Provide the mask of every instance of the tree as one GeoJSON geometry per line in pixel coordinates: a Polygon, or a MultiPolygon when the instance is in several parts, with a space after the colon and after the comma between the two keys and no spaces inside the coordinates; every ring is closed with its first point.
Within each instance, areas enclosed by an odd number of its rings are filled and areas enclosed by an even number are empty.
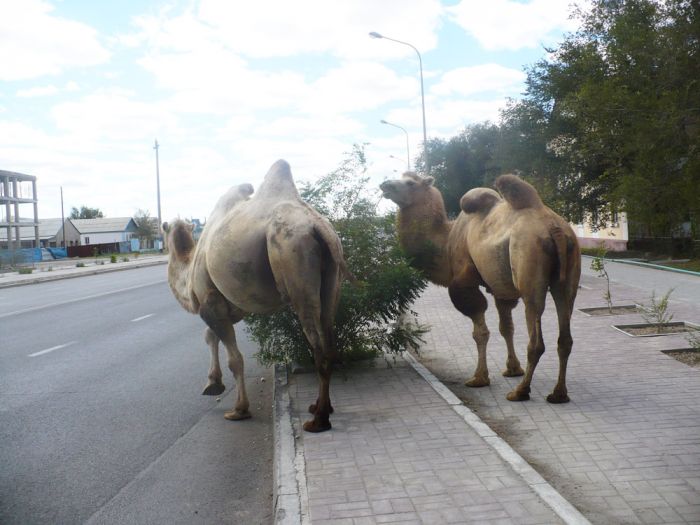
{"type": "Polygon", "coordinates": [[[151,217],[149,210],[137,209],[133,216],[134,221],[137,227],[136,232],[136,236],[140,239],[148,241],[156,237],[158,233],[158,223],[157,218],[151,217]]]}
{"type": "Polygon", "coordinates": [[[430,173],[435,179],[435,185],[442,192],[447,212],[452,216],[456,215],[460,212],[459,203],[461,198],[468,190],[492,182],[500,172],[499,168],[494,162],[494,156],[499,139],[499,127],[488,122],[469,126],[460,134],[448,140],[438,139],[430,139],[424,155],[417,161],[417,169],[425,172],[425,159],[427,155],[430,166],[430,173]]]}
{"type": "MultiPolygon", "coordinates": [[[[412,325],[406,326],[396,322],[401,313],[408,308],[426,286],[426,281],[419,272],[411,267],[398,246],[393,217],[379,216],[377,210],[378,197],[367,189],[366,163],[363,147],[356,144],[337,169],[313,183],[302,183],[300,193],[303,199],[329,218],[341,239],[347,264],[359,281],[359,286],[344,281],[335,322],[336,346],[346,360],[375,356],[384,351],[398,353],[409,347],[416,348],[426,327],[412,325]]],[[[264,363],[310,362],[311,355],[297,318],[289,307],[273,315],[250,315],[246,320],[251,336],[260,346],[259,359],[264,363]]]]}
{"type": "Polygon", "coordinates": [[[574,13],[581,21],[580,29],[566,38],[551,54],[528,70],[527,89],[524,100],[512,104],[503,113],[503,157],[520,166],[525,176],[533,180],[547,201],[571,219],[580,220],[585,212],[596,215],[604,222],[610,209],[625,209],[631,218],[646,224],[647,234],[668,235],[681,223],[691,218],[697,224],[700,213],[700,150],[699,146],[700,110],[700,20],[696,3],[685,0],[593,0],[591,10],[574,13]]]}
{"type": "Polygon", "coordinates": [[[80,209],[72,207],[70,215],[70,219],[84,219],[103,218],[104,216],[102,211],[98,208],[92,208],[85,206],[81,206],[80,209]]]}

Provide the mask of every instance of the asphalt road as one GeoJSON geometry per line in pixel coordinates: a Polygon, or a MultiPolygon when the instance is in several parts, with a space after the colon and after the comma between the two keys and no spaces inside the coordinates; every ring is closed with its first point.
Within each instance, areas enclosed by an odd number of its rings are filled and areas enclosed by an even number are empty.
{"type": "Polygon", "coordinates": [[[165,280],[165,265],[0,290],[0,524],[128,523],[132,524],[221,523],[259,524],[272,522],[272,374],[250,356],[256,350],[242,329],[237,329],[239,345],[246,358],[246,375],[253,419],[236,422],[224,421],[223,412],[233,404],[233,377],[226,367],[225,351],[220,351],[227,390],[221,400],[200,395],[208,370],[209,354],[203,339],[203,322],[181,309],[172,296],[165,280]]]}

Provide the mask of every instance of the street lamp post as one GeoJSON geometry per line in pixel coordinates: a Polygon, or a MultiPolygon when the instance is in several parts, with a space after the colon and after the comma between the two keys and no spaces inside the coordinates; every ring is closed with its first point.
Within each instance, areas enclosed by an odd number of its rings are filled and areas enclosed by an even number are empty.
{"type": "Polygon", "coordinates": [[[157,204],[158,224],[159,240],[161,244],[160,246],[161,252],[163,248],[162,223],[160,194],[159,166],[159,145],[156,138],[154,148],[156,156],[156,166],[157,188],[157,204]]]}
{"type": "Polygon", "coordinates": [[[382,119],[382,120],[379,121],[383,124],[389,125],[397,128],[402,130],[405,133],[406,137],[407,159],[407,171],[411,171],[410,164],[410,159],[409,140],[409,136],[407,131],[402,127],[382,119]]]}
{"type": "Polygon", "coordinates": [[[419,63],[421,90],[422,112],[423,136],[423,148],[425,156],[426,167],[426,171],[429,172],[428,157],[426,153],[427,143],[427,134],[426,127],[425,108],[424,85],[423,77],[422,58],[420,53],[416,47],[409,43],[388,37],[376,32],[370,32],[369,35],[372,38],[381,39],[385,39],[411,47],[416,53],[418,57],[419,63]]]}

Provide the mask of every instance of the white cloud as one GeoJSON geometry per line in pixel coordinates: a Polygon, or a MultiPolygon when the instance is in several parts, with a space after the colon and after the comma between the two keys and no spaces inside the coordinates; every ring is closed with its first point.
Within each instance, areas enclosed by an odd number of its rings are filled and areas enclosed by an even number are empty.
{"type": "Polygon", "coordinates": [[[166,11],[157,16],[139,17],[135,22],[142,32],[127,39],[132,44],[147,40],[155,47],[174,47],[188,45],[179,35],[189,35],[190,39],[202,37],[204,32],[210,32],[215,41],[244,56],[254,58],[286,57],[304,53],[330,52],[339,57],[365,58],[380,56],[402,56],[413,52],[395,44],[383,46],[371,40],[368,35],[369,31],[378,31],[398,39],[410,39],[413,44],[426,51],[438,45],[435,31],[440,23],[443,8],[438,0],[389,0],[378,2],[371,0],[358,0],[351,2],[328,2],[324,0],[298,0],[294,2],[263,0],[256,2],[232,2],[225,0],[201,0],[196,11],[189,10],[177,17],[166,11]]]}
{"type": "Polygon", "coordinates": [[[524,48],[532,48],[560,36],[561,31],[575,30],[577,24],[568,18],[570,10],[567,0],[531,0],[525,3],[512,0],[490,0],[486,2],[478,0],[463,0],[457,5],[447,8],[454,21],[467,31],[487,50],[516,50],[524,48]]]}
{"type": "Polygon", "coordinates": [[[39,86],[22,90],[18,90],[16,94],[17,97],[26,98],[31,98],[38,97],[47,96],[55,94],[60,90],[53,85],[48,85],[46,86],[39,86]]]}
{"type": "Polygon", "coordinates": [[[431,91],[434,95],[445,96],[455,95],[468,96],[480,93],[487,93],[510,94],[523,88],[526,76],[523,71],[505,67],[497,64],[491,63],[470,67],[458,68],[445,73],[437,84],[432,87],[431,91]]]}
{"type": "Polygon", "coordinates": [[[71,67],[93,66],[107,61],[110,55],[98,41],[97,32],[87,25],[55,16],[51,14],[52,6],[40,0],[24,0],[20,1],[4,0],[1,5],[0,30],[2,41],[0,48],[0,80],[10,81],[34,78],[46,75],[58,74],[71,67]]]}
{"type": "Polygon", "coordinates": [[[78,100],[58,104],[50,111],[57,127],[61,132],[93,145],[103,139],[130,142],[141,140],[151,140],[166,130],[169,135],[178,134],[178,120],[175,115],[167,111],[160,105],[141,100],[134,100],[130,92],[122,90],[111,90],[91,94],[78,100]]]}

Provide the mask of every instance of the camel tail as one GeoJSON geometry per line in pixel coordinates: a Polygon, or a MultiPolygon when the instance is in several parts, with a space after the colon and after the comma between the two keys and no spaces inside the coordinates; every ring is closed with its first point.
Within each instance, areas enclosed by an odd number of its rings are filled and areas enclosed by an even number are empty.
{"type": "Polygon", "coordinates": [[[532,185],[516,176],[511,174],[506,174],[498,177],[495,182],[495,186],[504,198],[514,209],[535,208],[543,207],[543,203],[536,190],[532,185]]]}
{"type": "Polygon", "coordinates": [[[349,269],[344,257],[341,243],[337,235],[326,221],[314,224],[314,232],[328,249],[334,261],[340,269],[341,275],[348,279],[351,283],[356,283],[357,279],[349,269]]]}
{"type": "Polygon", "coordinates": [[[559,265],[559,282],[563,282],[567,280],[568,265],[567,238],[560,226],[551,226],[549,232],[551,237],[555,244],[559,265]]]}

